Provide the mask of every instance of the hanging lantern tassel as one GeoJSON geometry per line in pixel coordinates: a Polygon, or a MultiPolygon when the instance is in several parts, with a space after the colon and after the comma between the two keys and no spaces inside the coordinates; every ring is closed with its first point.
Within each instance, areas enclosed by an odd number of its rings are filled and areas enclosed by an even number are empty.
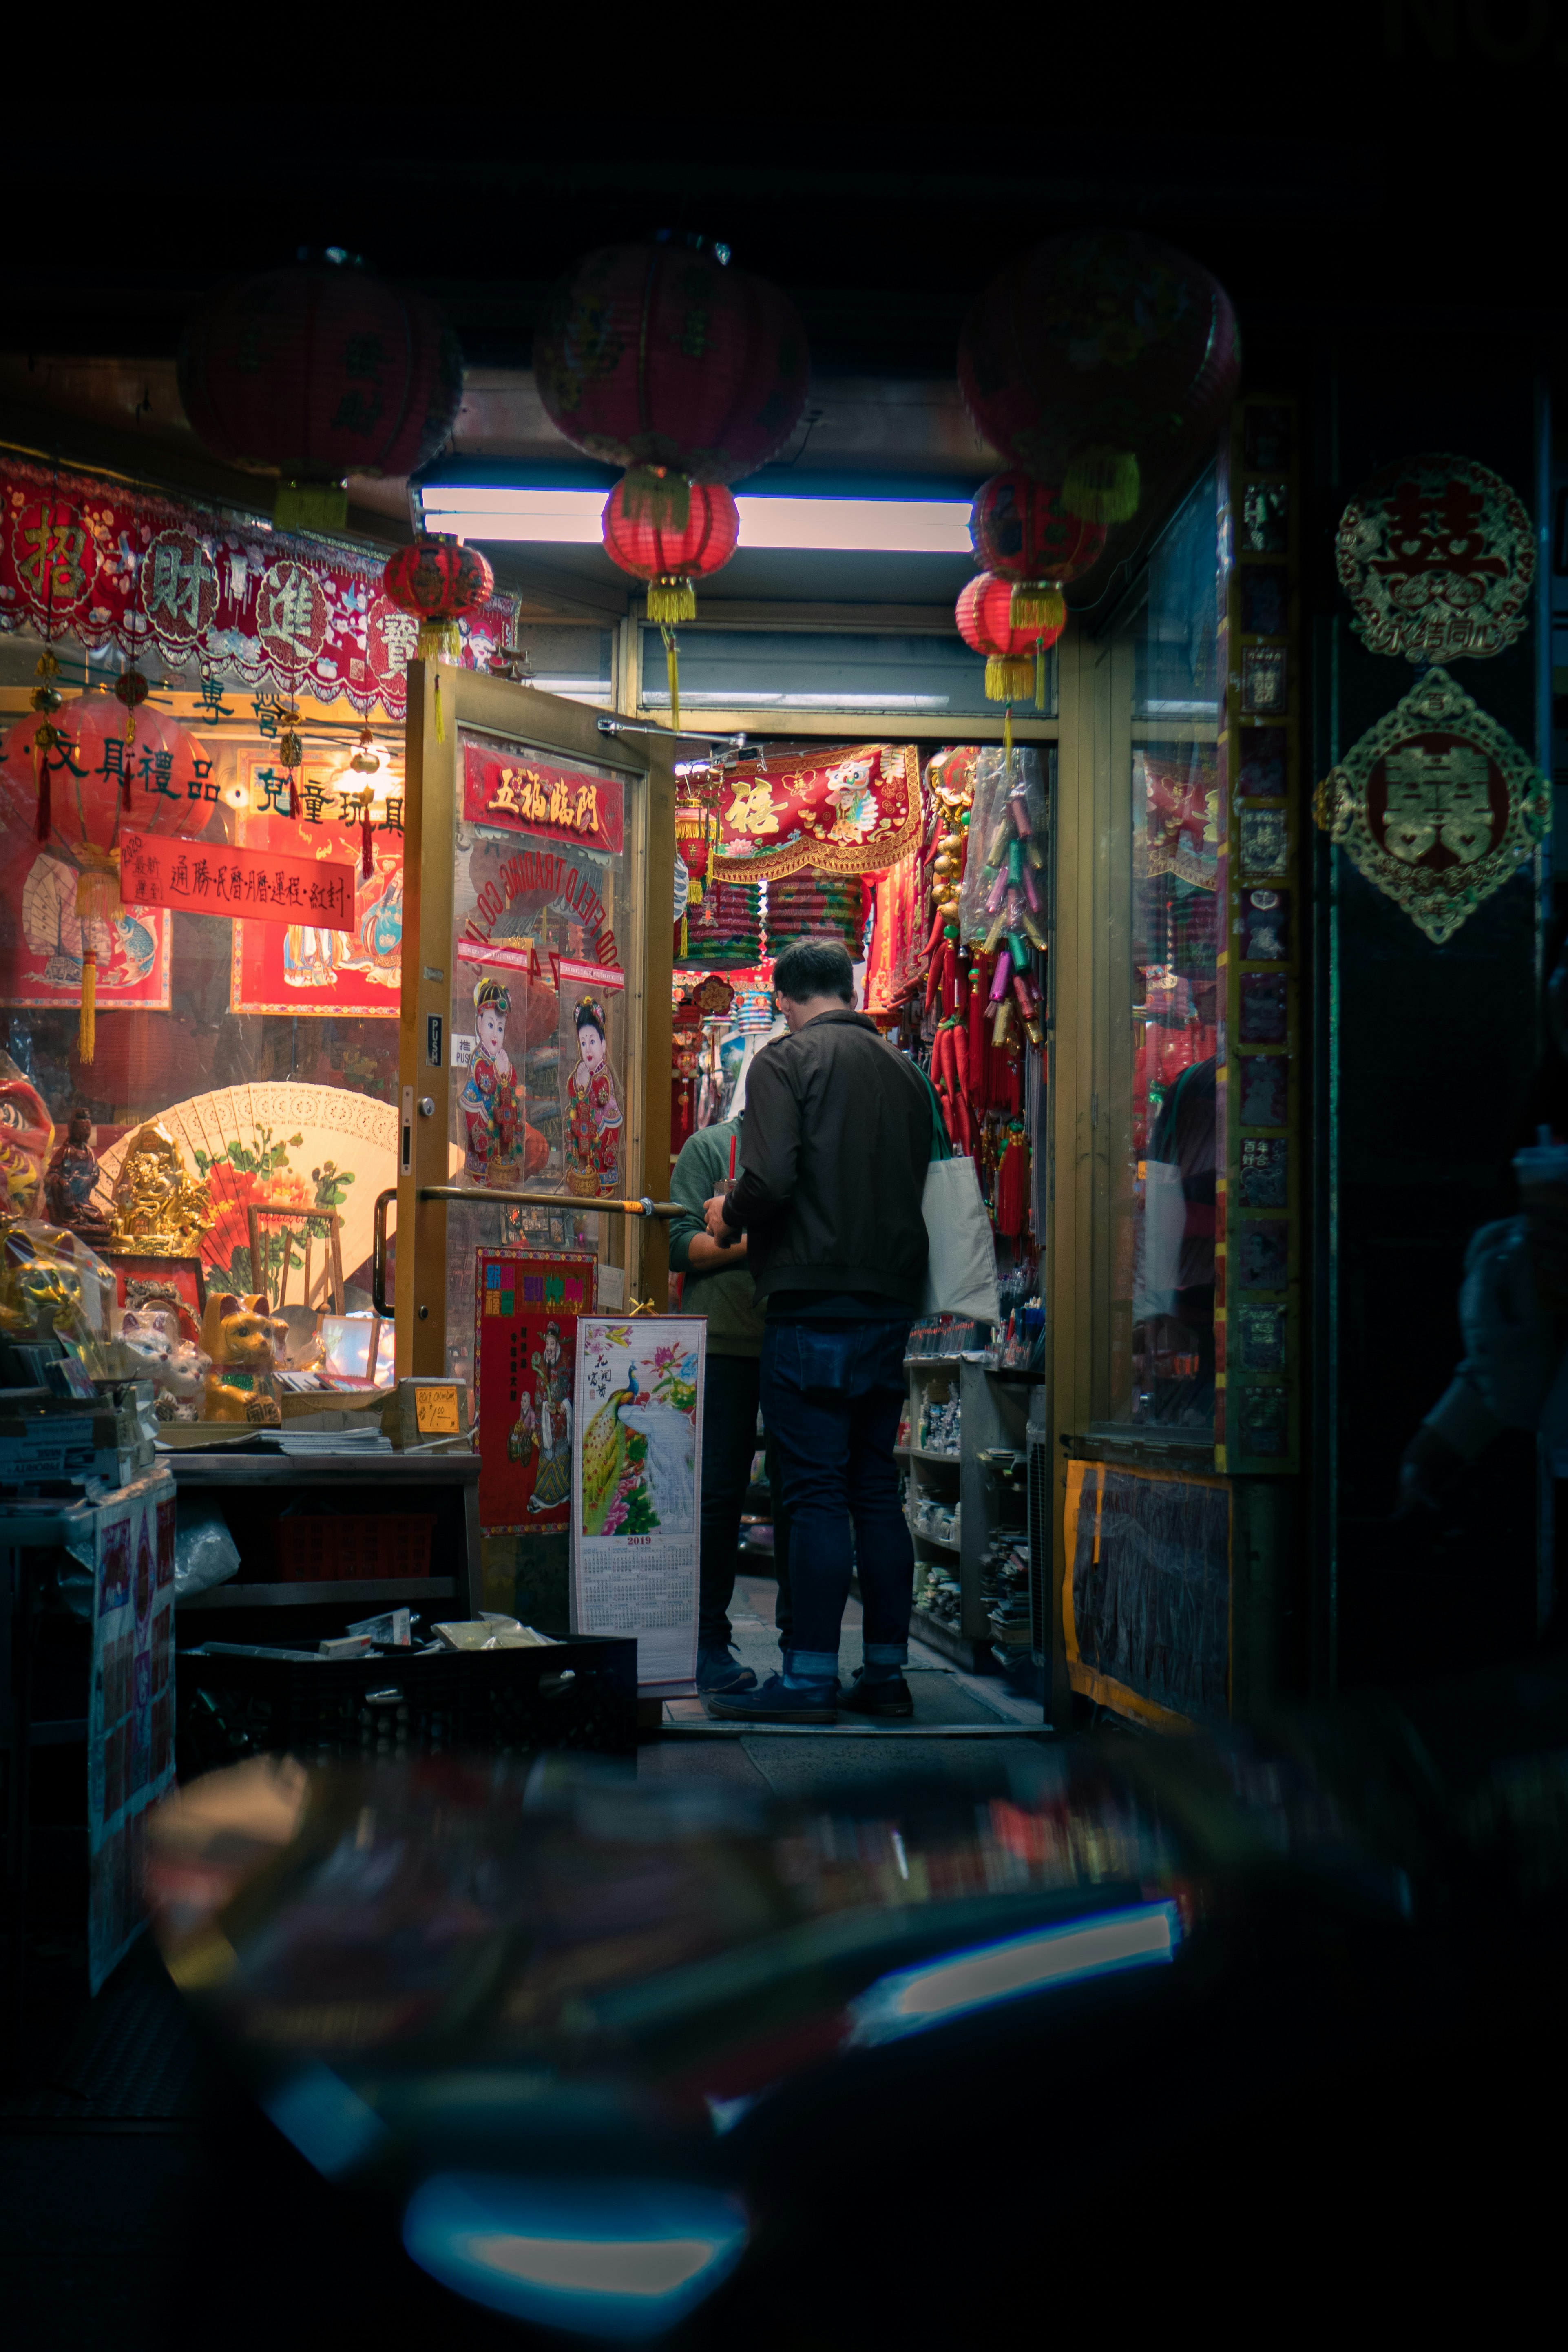
{"type": "Polygon", "coordinates": [[[417,642],[416,657],[422,660],[443,661],[457,665],[461,656],[461,634],[458,619],[447,615],[426,617],[421,623],[417,642]]]}
{"type": "Polygon", "coordinates": [[[1140,468],[1135,454],[1106,444],[1088,444],[1068,461],[1062,485],[1061,504],[1069,514],[1096,524],[1110,525],[1129,521],[1137,511],[1141,494],[1140,468]]]}
{"type": "Polygon", "coordinates": [[[1010,623],[1014,629],[1046,627],[1058,634],[1065,627],[1066,614],[1065,602],[1058,588],[1047,582],[1022,581],[1013,586],[1010,604],[1010,623]]]}
{"type": "Polygon", "coordinates": [[[83,944],[80,1006],[79,1026],[79,1058],[84,1064],[91,1064],[96,1052],[96,950],[91,942],[92,929],[108,924],[121,906],[117,853],[83,843],[79,853],[84,862],[79,873],[75,902],[76,914],[82,928],[83,944]]]}
{"type": "Polygon", "coordinates": [[[666,467],[638,465],[628,469],[620,485],[627,520],[668,531],[683,531],[689,526],[691,482],[686,475],[666,467]]]}
{"type": "Polygon", "coordinates": [[[446,740],[439,677],[437,672],[434,686],[434,712],[436,741],[439,744],[444,744],[446,740]]]}
{"type": "Polygon", "coordinates": [[[1029,655],[1018,656],[992,654],[987,656],[984,685],[986,699],[1010,701],[1027,698],[1034,689],[1034,660],[1029,655]]]}
{"type": "Polygon", "coordinates": [[[696,617],[697,606],[694,583],[690,578],[667,573],[649,583],[647,603],[647,618],[660,624],[673,624],[692,620],[696,617]]]}
{"type": "MultiPolygon", "coordinates": [[[[679,730],[680,723],[678,647],[674,628],[668,623],[661,624],[661,632],[667,656],[667,670],[670,704],[672,730],[679,730]]],[[[695,610],[695,599],[691,609],[695,610]]]]}
{"type": "Polygon", "coordinates": [[[361,828],[361,877],[367,880],[372,877],[374,870],[372,818],[373,790],[367,785],[361,799],[362,816],[361,828]]]}

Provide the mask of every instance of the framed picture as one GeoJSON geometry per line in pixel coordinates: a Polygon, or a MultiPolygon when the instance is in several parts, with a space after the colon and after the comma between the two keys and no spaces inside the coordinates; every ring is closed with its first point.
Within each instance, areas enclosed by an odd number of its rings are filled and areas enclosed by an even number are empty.
{"type": "Polygon", "coordinates": [[[205,1279],[200,1258],[128,1255],[108,1251],[100,1253],[116,1276],[117,1304],[122,1308],[138,1309],[147,1306],[170,1305],[194,1318],[197,1329],[184,1335],[196,1338],[207,1301],[205,1279]]]}
{"type": "Polygon", "coordinates": [[[479,1521],[485,1534],[520,1533],[533,1529],[564,1533],[572,1506],[573,1398],[578,1318],[596,1306],[597,1261],[595,1255],[482,1246],[476,1253],[475,1415],[480,1460],[479,1521]]]}

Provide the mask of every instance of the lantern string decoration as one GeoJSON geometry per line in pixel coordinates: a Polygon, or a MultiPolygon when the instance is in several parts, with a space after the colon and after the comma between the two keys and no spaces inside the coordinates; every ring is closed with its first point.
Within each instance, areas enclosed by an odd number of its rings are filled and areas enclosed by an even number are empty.
{"type": "Polygon", "coordinates": [[[1239,382],[1240,351],[1235,314],[1225,290],[1200,263],[1137,232],[1102,231],[1057,236],[1009,264],[979,296],[961,331],[957,372],[964,402],[978,429],[1016,466],[1058,488],[1062,511],[1100,526],[1125,522],[1138,510],[1146,474],[1165,476],[1219,427],[1239,382]]]}
{"type": "Polygon", "coordinates": [[[1057,622],[1016,625],[1012,616],[1013,586],[1006,579],[984,572],[966,583],[958,599],[955,617],[959,634],[973,651],[986,656],[985,693],[988,699],[1011,703],[1035,696],[1037,707],[1044,708],[1043,652],[1060,636],[1066,619],[1065,604],[1057,622]]]}
{"type": "Polygon", "coordinates": [[[647,512],[637,512],[631,472],[614,487],[603,510],[600,530],[606,551],[620,569],[647,583],[647,610],[649,622],[672,625],[696,617],[695,581],[719,572],[732,557],[739,539],[739,515],[733,497],[724,486],[689,482],[686,514],[682,521],[658,521],[647,512]]]}
{"type": "Polygon", "coordinates": [[[243,469],[279,476],[274,519],[280,528],[342,530],[346,520],[349,475],[405,477],[434,457],[450,434],[462,398],[462,354],[444,313],[426,297],[376,279],[355,256],[332,247],[320,254],[301,252],[295,265],[226,284],[199,307],[184,329],[177,363],[181,398],[196,437],[211,454],[243,469]]]}
{"type": "Polygon", "coordinates": [[[972,542],[979,567],[1012,582],[1010,617],[1015,628],[1039,625],[1060,632],[1067,615],[1061,588],[1092,568],[1105,549],[1107,528],[1065,512],[1059,489],[1015,467],[993,477],[976,492],[969,522],[972,542]]]}

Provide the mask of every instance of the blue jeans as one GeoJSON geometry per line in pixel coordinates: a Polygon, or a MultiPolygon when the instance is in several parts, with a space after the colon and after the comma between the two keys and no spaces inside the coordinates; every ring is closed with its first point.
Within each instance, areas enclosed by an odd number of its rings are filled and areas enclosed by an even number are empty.
{"type": "Polygon", "coordinates": [[[789,1520],[793,1624],[785,1667],[801,1675],[836,1675],[841,1622],[854,1564],[858,1559],[864,1615],[863,1643],[867,1664],[902,1665],[907,1656],[913,1580],[913,1547],[900,1500],[894,1447],[907,1391],[904,1360],[911,1321],[906,1317],[871,1322],[768,1323],[760,1363],[763,1414],[775,1444],[789,1520]]]}
{"type": "MultiPolygon", "coordinates": [[[[760,1369],[756,1359],[710,1353],[706,1359],[700,1511],[699,1639],[700,1648],[727,1648],[732,1636],[729,1615],[738,1566],[741,1528],[753,1457],[760,1444],[756,1434],[760,1369]]],[[[771,1494],[774,1546],[772,1566],[780,1584],[777,1621],[783,1633],[788,1626],[788,1513],[778,1493],[771,1494]]],[[[771,1434],[762,1442],[772,1486],[777,1470],[771,1434]]],[[[759,1573],[767,1572],[768,1556],[758,1553],[754,1564],[759,1573]]]]}

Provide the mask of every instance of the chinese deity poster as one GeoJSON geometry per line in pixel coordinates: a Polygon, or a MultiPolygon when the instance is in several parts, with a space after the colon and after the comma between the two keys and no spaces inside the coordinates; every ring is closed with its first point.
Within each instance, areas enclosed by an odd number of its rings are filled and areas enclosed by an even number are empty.
{"type": "Polygon", "coordinates": [[[300,817],[287,815],[287,782],[282,770],[257,760],[250,763],[251,808],[238,819],[238,842],[247,848],[353,865],[355,883],[353,925],[346,931],[236,918],[232,938],[231,1003],[235,1012],[328,1016],[338,1013],[394,1019],[398,1016],[401,979],[404,857],[401,800],[395,796],[372,805],[372,875],[362,875],[362,821],[339,791],[308,775],[299,786],[300,817]],[[277,804],[258,812],[255,803],[270,793],[277,804]]]}
{"type": "Polygon", "coordinates": [[[592,1255],[481,1247],[477,1251],[475,1372],[476,1411],[480,1461],[479,1519],[485,1533],[565,1532],[572,1496],[573,1393],[578,1316],[595,1306],[596,1259],[592,1255]]]}
{"type": "Polygon", "coordinates": [[[701,1432],[706,1317],[610,1318],[584,1316],[577,1327],[572,1601],[572,1631],[595,1634],[635,1634],[638,1643],[638,1686],[646,1695],[683,1696],[693,1689],[696,1666],[701,1432]]]}

